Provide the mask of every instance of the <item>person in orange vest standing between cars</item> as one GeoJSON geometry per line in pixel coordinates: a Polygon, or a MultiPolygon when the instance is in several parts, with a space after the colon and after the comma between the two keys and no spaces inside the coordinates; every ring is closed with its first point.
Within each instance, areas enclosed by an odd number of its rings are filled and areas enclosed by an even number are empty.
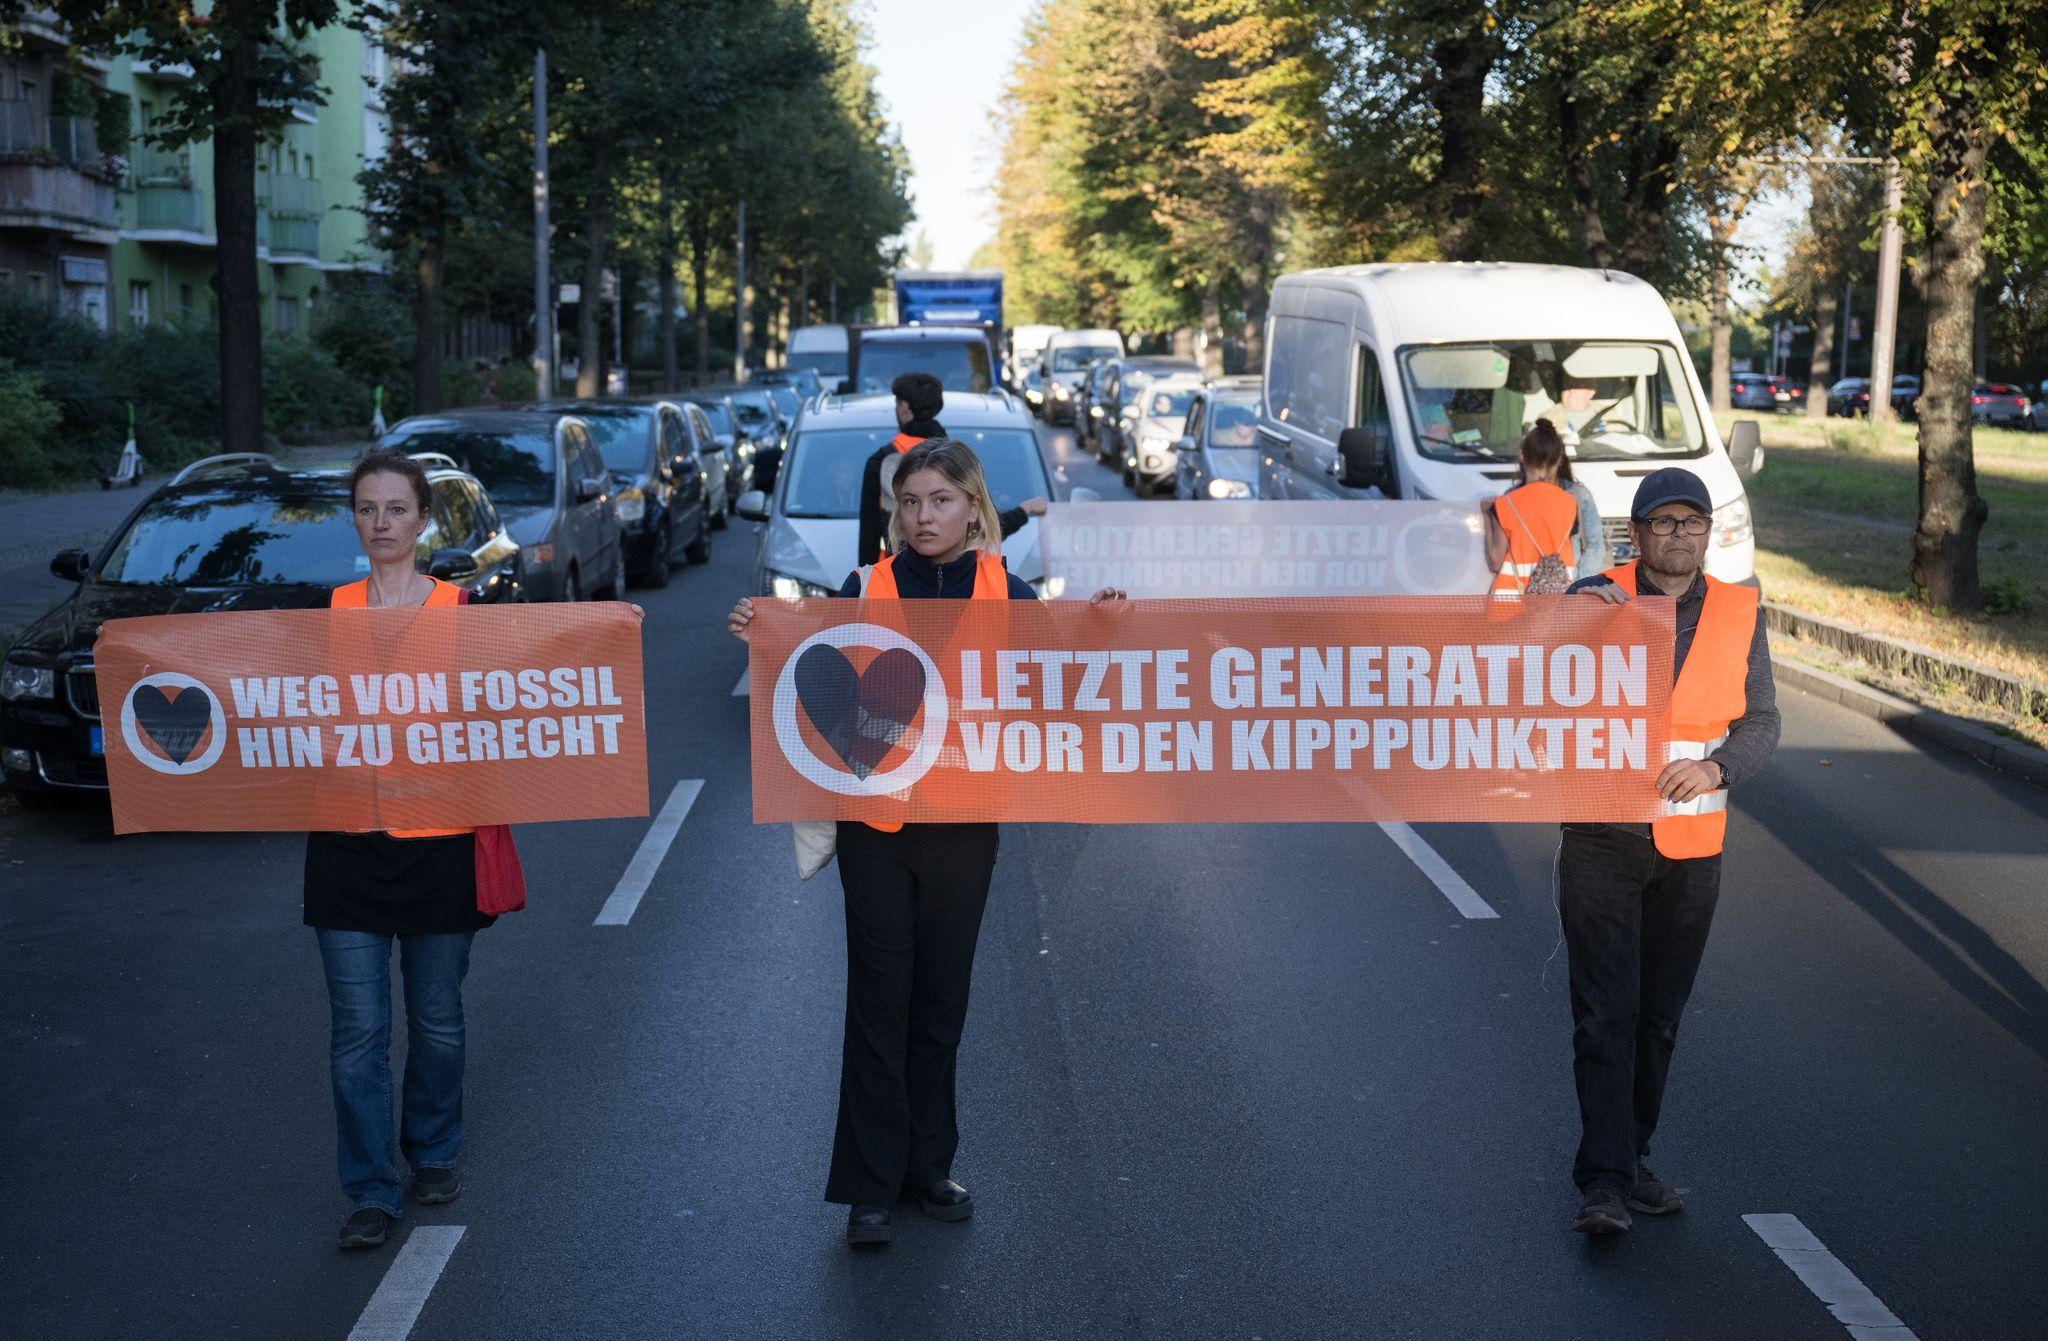
{"type": "Polygon", "coordinates": [[[1678,1025],[1703,954],[1719,892],[1728,790],[1761,771],[1778,743],[1781,722],[1757,589],[1715,580],[1702,570],[1712,524],[1712,504],[1706,485],[1691,471],[1671,466],[1645,476],[1636,491],[1629,528],[1639,559],[1575,583],[1570,589],[1620,604],[1635,599],[1675,601],[1675,674],[1667,760],[1655,778],[1664,816],[1649,824],[1564,824],[1557,864],[1559,911],[1568,951],[1575,1079],[1582,1126],[1573,1175],[1583,1198],[1572,1228],[1591,1235],[1618,1234],[1631,1226],[1630,1209],[1655,1216],[1681,1210],[1682,1196],[1643,1163],[1659,1121],[1678,1025]]]}
{"type": "MultiPolygon", "coordinates": [[[[841,820],[835,842],[845,897],[848,979],[838,1117],[825,1200],[849,1206],[847,1238],[853,1245],[890,1243],[894,1205],[912,1201],[937,1220],[958,1222],[972,1216],[973,1198],[950,1174],[959,1142],[955,1097],[956,1060],[965,1022],[973,957],[998,852],[998,825],[992,822],[891,824],[841,820]]],[[[1000,555],[999,525],[979,458],[965,443],[941,438],[920,443],[904,455],[894,478],[893,553],[850,574],[838,595],[873,600],[926,599],[1035,601],[1030,585],[1008,572],[1000,555]]],[[[744,640],[755,610],[752,598],[741,599],[729,618],[729,631],[744,640]]],[[[1122,591],[1103,589],[1090,598],[1093,605],[1125,598],[1122,591]]]]}
{"type": "MultiPolygon", "coordinates": [[[[891,384],[900,432],[870,455],[863,472],[857,557],[867,563],[888,555],[886,542],[894,500],[893,480],[903,456],[923,441],[945,438],[946,432],[937,417],[945,406],[943,384],[930,372],[913,371],[898,375],[891,384]]],[[[1047,499],[1035,496],[997,514],[1001,539],[1006,539],[1020,530],[1029,516],[1043,516],[1047,509],[1047,499]]]]}
{"type": "Polygon", "coordinates": [[[1561,438],[1552,423],[1539,419],[1527,431],[1520,445],[1518,486],[1495,499],[1487,512],[1487,564],[1494,572],[1493,595],[1560,594],[1569,587],[1574,560],[1573,538],[1579,526],[1580,508],[1572,489],[1571,469],[1561,438]]]}

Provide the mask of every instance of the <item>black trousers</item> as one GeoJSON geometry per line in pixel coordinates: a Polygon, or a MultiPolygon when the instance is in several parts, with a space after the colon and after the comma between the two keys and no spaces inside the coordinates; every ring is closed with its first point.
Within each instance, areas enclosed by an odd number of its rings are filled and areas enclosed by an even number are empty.
{"type": "Polygon", "coordinates": [[[1582,1130],[1573,1179],[1584,1192],[1601,1183],[1627,1194],[1658,1122],[1679,1023],[1706,945],[1719,890],[1721,855],[1676,861],[1657,852],[1648,836],[1607,825],[1565,826],[1559,858],[1560,914],[1568,950],[1575,1078],[1582,1130]]]}
{"type": "Polygon", "coordinates": [[[837,1129],[825,1200],[844,1204],[891,1205],[906,1187],[922,1187],[948,1177],[958,1144],[955,1098],[956,1059],[967,1009],[973,957],[997,854],[999,832],[994,824],[907,825],[897,833],[883,833],[861,824],[842,821],[837,830],[837,856],[844,889],[848,963],[847,1004],[837,1129]]]}

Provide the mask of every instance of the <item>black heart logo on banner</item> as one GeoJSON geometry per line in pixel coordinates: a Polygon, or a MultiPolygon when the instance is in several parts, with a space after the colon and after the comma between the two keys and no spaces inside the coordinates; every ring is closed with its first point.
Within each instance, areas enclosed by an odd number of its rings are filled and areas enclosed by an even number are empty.
{"type": "Polygon", "coordinates": [[[205,692],[191,688],[183,689],[174,700],[153,685],[143,685],[134,692],[132,702],[137,722],[169,759],[183,765],[195,751],[211,720],[212,706],[205,692]]]}
{"type": "Polygon", "coordinates": [[[901,739],[922,706],[926,684],[924,666],[915,654],[903,648],[885,650],[859,674],[840,649],[817,643],[799,657],[794,675],[799,703],[821,737],[857,777],[868,778],[901,739]]]}

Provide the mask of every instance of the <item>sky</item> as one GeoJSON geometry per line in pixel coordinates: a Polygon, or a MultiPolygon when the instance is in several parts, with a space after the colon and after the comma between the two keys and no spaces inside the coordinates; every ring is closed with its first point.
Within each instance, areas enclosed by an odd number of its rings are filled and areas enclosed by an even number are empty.
{"type": "Polygon", "coordinates": [[[994,174],[996,155],[989,118],[1017,49],[1031,0],[871,0],[869,11],[873,42],[868,58],[878,69],[888,118],[898,126],[912,165],[915,220],[909,236],[923,228],[932,243],[936,268],[964,268],[975,250],[995,232],[988,186],[994,174]]]}

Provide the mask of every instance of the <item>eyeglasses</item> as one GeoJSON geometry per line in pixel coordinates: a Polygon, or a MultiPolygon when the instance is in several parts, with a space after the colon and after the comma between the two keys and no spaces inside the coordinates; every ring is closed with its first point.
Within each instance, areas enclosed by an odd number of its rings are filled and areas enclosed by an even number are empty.
{"type": "Polygon", "coordinates": [[[1682,517],[1667,515],[1635,519],[1636,523],[1655,535],[1666,538],[1676,533],[1692,537],[1704,536],[1711,528],[1711,518],[1696,514],[1682,517]]]}

